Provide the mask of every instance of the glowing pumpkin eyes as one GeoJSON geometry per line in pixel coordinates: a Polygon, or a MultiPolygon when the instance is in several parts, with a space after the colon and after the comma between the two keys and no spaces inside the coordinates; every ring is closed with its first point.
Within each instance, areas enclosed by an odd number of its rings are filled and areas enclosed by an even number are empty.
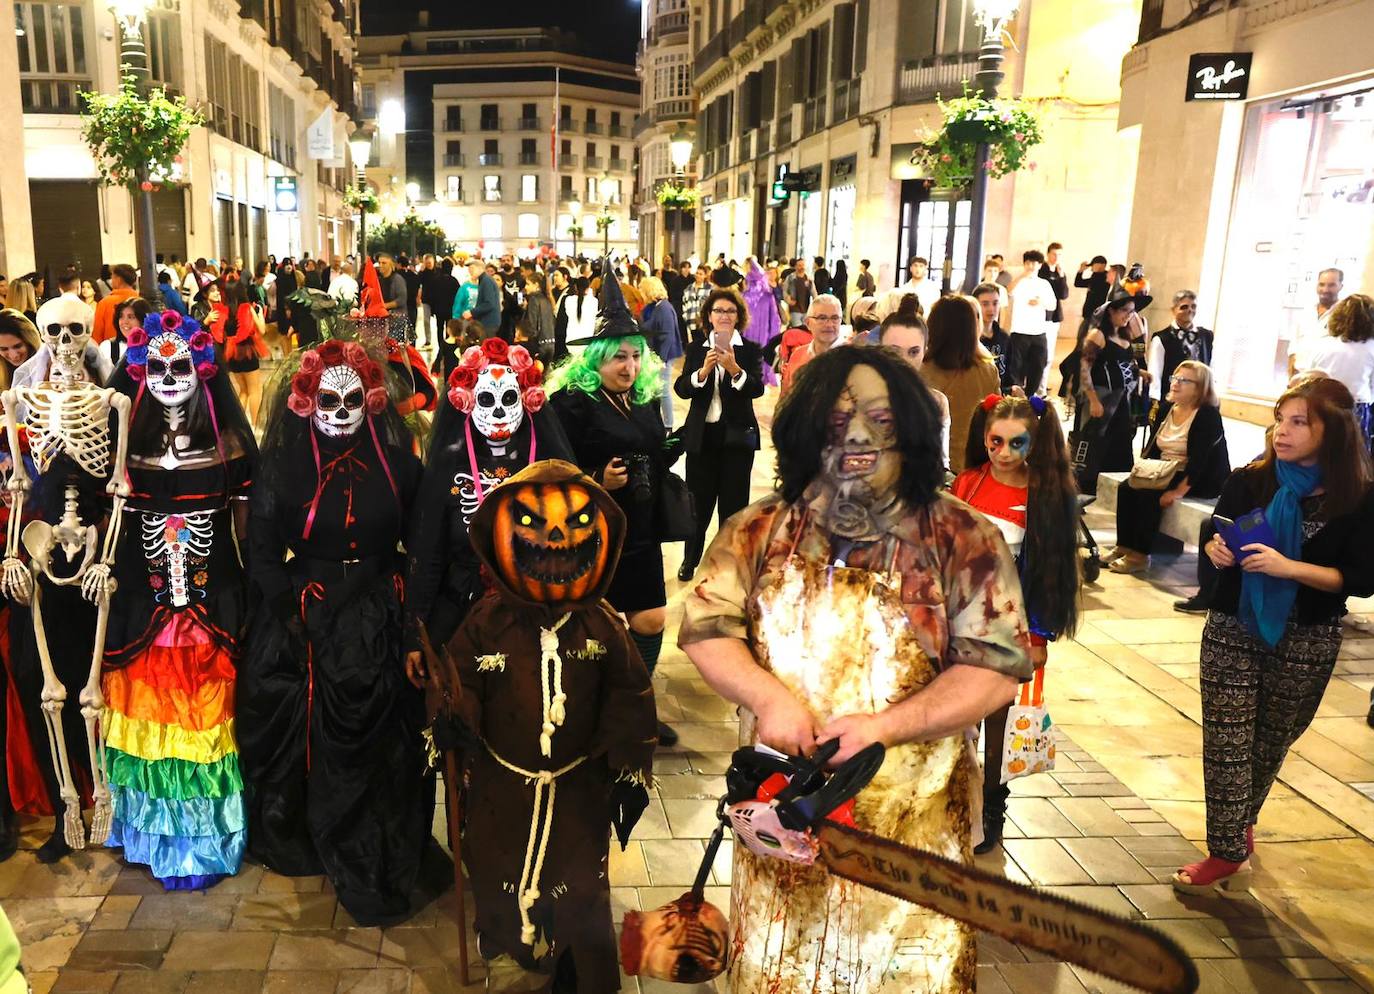
{"type": "Polygon", "coordinates": [[[523,526],[527,527],[533,525],[533,520],[531,516],[526,514],[520,516],[519,523],[523,526]]]}
{"type": "Polygon", "coordinates": [[[591,521],[591,516],[585,510],[576,516],[576,522],[581,525],[588,525],[591,521]]]}

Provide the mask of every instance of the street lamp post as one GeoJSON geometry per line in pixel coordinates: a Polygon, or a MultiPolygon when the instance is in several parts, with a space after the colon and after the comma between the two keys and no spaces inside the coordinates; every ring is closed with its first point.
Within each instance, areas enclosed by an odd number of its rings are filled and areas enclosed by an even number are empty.
{"type": "MultiPolygon", "coordinates": [[[[693,147],[693,138],[681,121],[669,142],[670,157],[675,173],[680,191],[685,187],[686,169],[691,159],[693,147]]],[[[680,199],[675,206],[675,223],[672,228],[671,241],[673,262],[680,267],[679,244],[679,236],[681,227],[682,205],[680,199]]]]}
{"type": "MultiPolygon", "coordinates": [[[[996,98],[998,86],[1005,77],[1002,70],[1003,54],[1002,35],[1006,25],[1016,13],[1019,0],[974,0],[974,19],[984,31],[979,56],[979,67],[974,77],[974,87],[985,100],[996,98]]],[[[968,246],[965,269],[964,292],[970,292],[981,280],[988,180],[989,144],[981,140],[976,146],[970,194],[971,204],[968,246]]]]}
{"type": "Polygon", "coordinates": [[[416,224],[418,219],[415,210],[415,204],[419,201],[420,187],[417,182],[412,181],[407,183],[405,188],[408,208],[407,223],[410,229],[410,259],[413,264],[417,251],[417,243],[416,224]]]}
{"type": "Polygon", "coordinates": [[[357,177],[356,183],[360,198],[359,211],[359,263],[358,276],[361,277],[361,268],[367,255],[366,244],[366,207],[365,198],[367,189],[366,182],[366,172],[371,150],[371,141],[369,136],[360,128],[350,140],[349,144],[357,177]]]}
{"type": "MultiPolygon", "coordinates": [[[[151,0],[112,0],[109,8],[119,26],[121,34],[121,74],[134,76],[139,97],[146,97],[150,80],[150,68],[141,30],[151,0]]],[[[139,166],[136,177],[138,183],[137,206],[139,217],[138,256],[141,294],[154,312],[162,310],[162,299],[157,287],[152,196],[149,188],[150,174],[148,166],[139,166]]]]}
{"type": "Polygon", "coordinates": [[[598,184],[598,191],[601,202],[601,210],[597,217],[597,222],[603,232],[603,258],[609,257],[609,229],[613,216],[610,210],[611,204],[611,192],[609,174],[604,173],[598,184]]]}
{"type": "Polygon", "coordinates": [[[581,203],[575,199],[568,203],[568,209],[573,222],[569,230],[573,239],[573,258],[575,261],[578,257],[578,237],[580,233],[580,223],[579,219],[581,211],[581,203]]]}

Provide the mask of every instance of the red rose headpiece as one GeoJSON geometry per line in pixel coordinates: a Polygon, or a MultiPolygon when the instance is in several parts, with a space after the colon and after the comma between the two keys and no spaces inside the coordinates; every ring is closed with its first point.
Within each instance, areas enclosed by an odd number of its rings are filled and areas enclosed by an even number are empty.
{"type": "Polygon", "coordinates": [[[340,365],[348,365],[356,371],[366,391],[366,404],[369,414],[380,414],[386,407],[388,400],[380,365],[370,357],[362,346],[355,342],[342,342],[332,339],[302,354],[298,372],[292,377],[290,394],[287,400],[288,409],[302,418],[314,415],[321,377],[324,368],[340,365]]]}
{"type": "Polygon", "coordinates": [[[449,376],[448,400],[453,407],[465,414],[471,414],[476,402],[474,388],[481,372],[491,365],[507,367],[515,374],[522,398],[522,406],[531,415],[543,407],[547,398],[542,386],[543,368],[523,346],[511,346],[501,338],[491,338],[466,350],[460,363],[449,376]]]}

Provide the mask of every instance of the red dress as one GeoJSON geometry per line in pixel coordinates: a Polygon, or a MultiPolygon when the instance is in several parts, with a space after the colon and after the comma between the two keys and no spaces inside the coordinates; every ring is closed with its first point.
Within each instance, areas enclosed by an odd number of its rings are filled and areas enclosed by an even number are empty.
{"type": "MultiPolygon", "coordinates": [[[[966,470],[957,476],[951,488],[955,495],[986,516],[1000,530],[1019,567],[1027,522],[1028,488],[1009,486],[998,481],[992,473],[990,464],[985,463],[980,467],[966,470]]],[[[1031,639],[1034,645],[1046,645],[1046,639],[1032,630],[1031,639]]]]}

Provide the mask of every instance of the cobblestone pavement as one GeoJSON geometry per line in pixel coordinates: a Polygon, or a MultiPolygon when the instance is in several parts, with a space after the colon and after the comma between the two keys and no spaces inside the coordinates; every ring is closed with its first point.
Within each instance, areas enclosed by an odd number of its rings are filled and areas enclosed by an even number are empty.
{"type": "MultiPolygon", "coordinates": [[[[1203,832],[1198,646],[1203,619],[1174,614],[1169,604],[1191,580],[1191,559],[1158,560],[1149,579],[1108,574],[1088,590],[1086,622],[1076,641],[1052,646],[1045,699],[1063,735],[1056,772],[1015,781],[1005,848],[982,859],[983,865],[1157,926],[1172,935],[1197,959],[1207,994],[1341,994],[1374,988],[1374,733],[1363,721],[1374,679],[1374,636],[1349,628],[1338,668],[1316,720],[1285,765],[1259,827],[1254,892],[1241,900],[1178,898],[1166,881],[1177,866],[1196,857],[1203,832]]],[[[423,994],[482,990],[480,960],[470,988],[459,985],[454,968],[459,924],[452,890],[401,928],[355,928],[323,878],[286,879],[252,866],[206,893],[165,894],[146,874],[99,850],[76,855],[52,868],[36,864],[32,850],[48,833],[37,821],[25,827],[22,852],[0,867],[0,899],[24,945],[23,958],[37,991],[133,994],[423,994]]],[[[691,882],[713,824],[713,807],[736,735],[734,708],[711,693],[675,646],[676,608],[655,682],[662,716],[681,732],[680,746],[659,755],[657,792],[627,851],[614,855],[611,868],[615,911],[654,907],[681,894],[691,882]]],[[[980,943],[980,994],[1045,994],[1125,989],[986,935],[980,943]]],[[[709,899],[727,908],[728,842],[715,867],[709,899]]],[[[645,982],[643,994],[701,994],[708,989],[645,982]]],[[[764,453],[755,467],[756,495],[768,485],[771,462],[764,453]]],[[[1374,603],[1357,604],[1367,620],[1374,603]]],[[[678,568],[670,546],[669,575],[678,568]]]]}

